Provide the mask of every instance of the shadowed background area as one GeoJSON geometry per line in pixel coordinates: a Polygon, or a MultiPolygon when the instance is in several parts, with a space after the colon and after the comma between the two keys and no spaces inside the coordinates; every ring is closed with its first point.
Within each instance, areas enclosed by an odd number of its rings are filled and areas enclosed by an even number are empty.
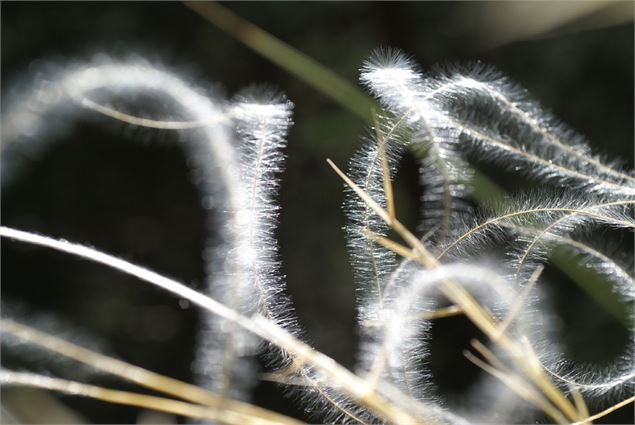
{"type": "MultiPolygon", "coordinates": [[[[2,3],[2,94],[15,85],[26,84],[50,64],[80,62],[100,53],[116,59],[139,55],[175,70],[185,78],[227,98],[249,84],[267,84],[285,93],[295,104],[285,172],[281,176],[279,240],[283,274],[287,276],[288,291],[312,345],[351,368],[356,355],[355,295],[343,230],[342,183],[324,162],[327,157],[343,167],[356,149],[368,122],[263,57],[179,3],[2,3]]],[[[412,55],[424,70],[476,61],[492,65],[520,84],[557,117],[588,138],[595,151],[624,160],[626,168],[633,168],[633,4],[592,2],[520,3],[516,9],[503,3],[345,3],[226,3],[230,10],[274,35],[356,85],[359,67],[377,46],[395,46],[412,55]]],[[[204,279],[205,213],[179,143],[182,136],[171,132],[135,128],[108,119],[87,117],[78,120],[67,132],[53,135],[37,154],[25,154],[26,161],[2,186],[2,224],[85,243],[200,288],[204,279]]],[[[2,240],[2,300],[5,313],[146,368],[190,382],[199,312],[184,302],[107,269],[60,254],[2,240]]],[[[567,328],[567,344],[574,359],[605,361],[618,352],[628,337],[623,327],[557,270],[549,268],[545,277],[563,283],[556,304],[567,328]]],[[[30,390],[3,391],[3,400],[26,422],[89,421],[103,424],[184,420],[78,398],[53,396],[30,390]],[[36,401],[51,408],[33,410],[36,401]]],[[[451,318],[434,325],[431,364],[439,390],[453,405],[479,372],[460,354],[477,331],[464,318],[451,318]]],[[[131,387],[20,347],[2,352],[4,366],[53,371],[61,376],[123,388],[131,387]]],[[[419,190],[416,163],[407,157],[396,180],[398,213],[411,228],[417,223],[419,190]]],[[[255,389],[255,403],[308,421],[304,413],[272,384],[264,382],[255,389]]],[[[525,180],[476,165],[510,192],[531,185],[525,180]]],[[[602,420],[611,424],[633,421],[628,408],[602,420]]],[[[632,237],[611,236],[619,250],[632,250],[632,237]]],[[[11,97],[2,95],[2,109],[6,111],[11,97]]],[[[149,112],[136,104],[138,114],[149,112]]]]}

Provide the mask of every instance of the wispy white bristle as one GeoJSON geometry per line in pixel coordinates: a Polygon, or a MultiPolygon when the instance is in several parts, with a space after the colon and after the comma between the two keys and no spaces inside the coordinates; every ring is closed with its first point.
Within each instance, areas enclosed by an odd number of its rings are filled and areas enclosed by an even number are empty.
{"type": "MultiPolygon", "coordinates": [[[[243,222],[244,245],[233,254],[244,269],[243,284],[240,288],[228,288],[215,286],[213,292],[219,298],[225,291],[242,307],[242,311],[251,314],[258,313],[293,333],[299,333],[292,306],[286,294],[277,254],[278,248],[274,235],[278,214],[278,207],[275,201],[279,185],[277,175],[283,171],[284,155],[282,150],[286,145],[286,135],[291,122],[292,104],[280,96],[252,93],[247,93],[237,97],[228,107],[228,114],[233,118],[236,134],[240,142],[236,146],[240,161],[240,179],[244,194],[244,205],[236,212],[243,222]]],[[[223,365],[230,364],[235,353],[230,344],[224,344],[224,348],[216,349],[219,332],[224,333],[230,338],[235,332],[234,326],[221,328],[213,316],[201,340],[199,363],[202,368],[211,361],[223,365]]],[[[219,380],[215,374],[205,374],[205,379],[212,385],[219,380]]],[[[249,382],[250,378],[243,373],[232,379],[239,382],[249,382]]],[[[280,365],[280,359],[269,356],[280,365]]]]}
{"type": "Polygon", "coordinates": [[[422,202],[423,230],[437,229],[436,238],[444,239],[458,217],[467,209],[464,200],[468,193],[468,184],[471,174],[469,168],[463,159],[456,142],[460,135],[460,131],[448,121],[448,117],[438,108],[429,94],[430,82],[422,77],[411,60],[396,51],[380,51],[363,66],[360,79],[378,99],[385,108],[413,132],[407,143],[421,160],[421,183],[424,188],[422,202]]]}
{"type": "Polygon", "coordinates": [[[406,116],[409,122],[433,120],[453,139],[447,142],[459,149],[472,151],[480,158],[496,163],[516,172],[520,171],[535,178],[555,183],[566,183],[574,188],[583,189],[606,196],[635,196],[635,177],[597,155],[593,155],[584,139],[562,124],[529,98],[526,91],[514,85],[496,71],[481,68],[467,73],[443,74],[427,78],[418,73],[411,61],[391,51],[386,59],[374,58],[363,67],[361,79],[389,110],[399,117],[406,116]]]}

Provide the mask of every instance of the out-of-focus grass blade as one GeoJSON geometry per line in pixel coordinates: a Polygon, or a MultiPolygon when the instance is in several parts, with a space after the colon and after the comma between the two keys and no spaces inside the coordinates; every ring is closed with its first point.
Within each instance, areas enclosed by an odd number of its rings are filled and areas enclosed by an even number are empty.
{"type": "Polygon", "coordinates": [[[258,27],[236,15],[226,8],[214,2],[186,2],[184,4],[202,17],[233,36],[255,51],[346,108],[368,122],[372,119],[372,110],[376,105],[372,98],[366,95],[341,77],[311,58],[258,27]]]}
{"type": "Polygon", "coordinates": [[[515,42],[580,31],[597,29],[617,25],[624,24],[633,20],[633,3],[621,0],[588,0],[584,1],[530,2],[523,1],[501,2],[472,2],[464,7],[462,13],[458,17],[459,25],[474,29],[472,34],[474,46],[481,50],[492,49],[515,42]]]}

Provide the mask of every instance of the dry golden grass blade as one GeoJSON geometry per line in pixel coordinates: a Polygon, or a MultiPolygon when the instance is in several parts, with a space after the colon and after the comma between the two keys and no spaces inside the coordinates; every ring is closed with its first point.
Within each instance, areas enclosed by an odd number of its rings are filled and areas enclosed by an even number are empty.
{"type": "MultiPolygon", "coordinates": [[[[461,286],[453,282],[447,282],[442,289],[451,301],[460,306],[471,321],[491,340],[499,345],[510,354],[512,360],[527,376],[548,398],[559,410],[561,415],[565,416],[570,420],[577,420],[579,412],[566,397],[545,374],[544,370],[535,353],[528,344],[522,346],[515,343],[504,334],[499,333],[498,326],[488,312],[461,286]]],[[[546,413],[553,417],[553,412],[549,409],[546,413]]],[[[503,382],[511,382],[507,379],[503,382]]]]}
{"type": "Polygon", "coordinates": [[[419,257],[409,248],[402,245],[383,236],[367,233],[367,235],[372,241],[377,243],[387,249],[392,251],[401,256],[408,259],[415,260],[419,257]]]}
{"type": "Polygon", "coordinates": [[[23,340],[74,360],[140,385],[187,401],[219,409],[229,408],[234,411],[254,417],[259,416],[264,421],[279,423],[295,424],[301,422],[274,412],[249,404],[225,398],[193,385],[171,378],[167,377],[87,349],[19,323],[10,320],[2,319],[0,323],[0,330],[23,340]]]}
{"type": "Polygon", "coordinates": [[[497,328],[496,322],[489,312],[475,300],[467,290],[459,284],[450,281],[445,283],[441,289],[446,296],[457,305],[462,308],[466,316],[474,323],[490,338],[494,335],[497,328]]]}
{"type": "Polygon", "coordinates": [[[137,126],[149,128],[172,130],[192,129],[207,126],[225,120],[229,120],[228,116],[222,115],[219,117],[201,121],[171,121],[157,120],[140,117],[122,112],[95,102],[87,98],[79,99],[80,104],[101,114],[122,122],[137,126]]]}
{"type": "MultiPolygon", "coordinates": [[[[464,314],[460,307],[454,305],[427,312],[423,312],[409,316],[409,320],[415,321],[420,320],[432,320],[446,318],[464,314]]],[[[378,327],[383,325],[382,321],[372,320],[367,320],[362,323],[364,327],[378,327]]]]}
{"type": "Polygon", "coordinates": [[[5,386],[24,386],[45,389],[71,395],[86,397],[110,403],[131,406],[159,411],[192,418],[215,421],[225,424],[236,425],[277,424],[278,422],[265,419],[259,416],[254,416],[241,412],[234,411],[227,405],[222,408],[212,408],[176,400],[125,391],[115,390],[68,380],[53,378],[41,375],[3,370],[0,373],[0,382],[5,386]]]}
{"type": "Polygon", "coordinates": [[[312,385],[303,378],[289,377],[288,375],[276,373],[263,373],[259,375],[259,380],[285,385],[301,387],[311,387],[312,385]]]}
{"type": "MultiPolygon", "coordinates": [[[[481,342],[473,339],[471,342],[472,347],[477,351],[496,369],[507,374],[515,379],[525,382],[522,376],[510,369],[502,363],[494,353],[481,342]]],[[[538,361],[533,359],[538,359],[530,345],[527,348],[528,357],[530,364],[537,366],[538,370],[540,370],[540,366],[538,361]]],[[[541,404],[536,406],[541,408],[541,404]]],[[[578,407],[576,403],[576,408],[578,407]]]]}
{"type": "Polygon", "coordinates": [[[542,392],[547,395],[552,402],[560,408],[562,412],[566,414],[569,419],[573,421],[577,421],[581,419],[580,413],[576,406],[567,399],[563,392],[558,389],[550,378],[545,374],[546,370],[528,339],[525,336],[518,347],[520,351],[515,355],[524,356],[526,362],[521,364],[526,364],[527,368],[523,369],[542,392]]]}
{"type": "Polygon", "coordinates": [[[475,350],[479,352],[493,367],[503,372],[507,373],[511,372],[494,354],[493,352],[482,343],[474,338],[470,343],[475,350]]]}
{"type": "Polygon", "coordinates": [[[469,319],[491,340],[497,343],[510,354],[511,358],[516,364],[527,376],[569,420],[575,420],[579,418],[577,409],[573,405],[566,397],[545,374],[542,365],[534,351],[526,344],[521,346],[515,343],[504,334],[499,333],[498,326],[486,310],[461,286],[453,282],[446,282],[442,290],[451,301],[462,307],[469,319]]]}
{"type": "Polygon", "coordinates": [[[467,359],[486,372],[500,380],[518,395],[550,416],[557,424],[568,424],[571,422],[539,392],[535,390],[532,386],[525,382],[516,375],[511,373],[507,373],[497,369],[479,359],[468,351],[463,352],[467,359]]]}
{"type": "Polygon", "coordinates": [[[333,169],[338,175],[373,211],[383,220],[390,225],[393,221],[387,212],[384,210],[371,198],[344,173],[329,159],[325,160],[333,169]]]}
{"type": "Polygon", "coordinates": [[[591,416],[587,417],[580,421],[576,422],[570,425],[580,425],[594,421],[603,417],[617,410],[626,406],[627,405],[635,402],[635,396],[632,396],[598,413],[591,416]]]}
{"type": "MultiPolygon", "coordinates": [[[[570,385],[570,390],[575,405],[579,412],[580,417],[583,418],[589,417],[590,413],[589,414],[588,408],[580,391],[577,387],[570,385]]],[[[591,424],[591,421],[585,422],[583,424],[587,425],[591,424]]]]}
{"type": "Polygon", "coordinates": [[[424,312],[420,313],[410,316],[411,320],[432,320],[444,318],[452,317],[464,314],[463,310],[459,306],[455,305],[452,305],[447,307],[441,308],[434,311],[428,312],[424,312]]]}
{"type": "MultiPolygon", "coordinates": [[[[395,208],[394,197],[388,162],[385,148],[386,138],[381,135],[379,128],[379,124],[376,115],[374,115],[375,126],[377,143],[378,143],[378,151],[381,161],[382,167],[384,194],[386,201],[388,214],[392,219],[396,218],[396,213],[395,208]]],[[[401,122],[400,120],[394,128],[401,122]]],[[[395,130],[392,128],[391,132],[395,130]]]]}

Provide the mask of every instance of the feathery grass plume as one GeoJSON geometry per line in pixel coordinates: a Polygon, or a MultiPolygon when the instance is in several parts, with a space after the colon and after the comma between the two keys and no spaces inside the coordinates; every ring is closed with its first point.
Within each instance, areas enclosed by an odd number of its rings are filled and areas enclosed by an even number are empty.
{"type": "MultiPolygon", "coordinates": [[[[362,370],[365,361],[373,357],[375,352],[378,327],[366,325],[369,323],[379,323],[384,319],[385,303],[389,302],[388,294],[399,263],[394,252],[376,243],[374,238],[386,236],[390,227],[379,218],[368,204],[347,187],[344,207],[348,220],[346,231],[350,257],[358,290],[358,319],[362,336],[361,353],[362,370]]],[[[398,163],[402,156],[406,147],[416,143],[415,133],[406,126],[405,120],[382,114],[377,114],[374,125],[349,163],[349,173],[352,180],[376,203],[394,212],[392,193],[385,193],[391,187],[384,185],[384,174],[388,173],[393,178],[396,172],[398,163]]]]}
{"type": "MultiPolygon", "coordinates": [[[[423,353],[427,354],[427,339],[421,337],[413,347],[393,345],[388,347],[386,341],[386,324],[390,319],[388,315],[395,313],[394,307],[396,295],[400,293],[407,284],[409,277],[419,270],[419,266],[415,263],[408,259],[404,259],[385,281],[383,297],[379,300],[367,299],[365,303],[360,306],[360,316],[366,318],[360,325],[362,335],[358,368],[363,373],[369,374],[371,380],[386,379],[398,385],[408,396],[421,400],[428,399],[432,389],[431,382],[431,375],[423,366],[425,359],[423,355],[419,360],[419,355],[423,353]],[[399,350],[401,356],[405,357],[408,350],[414,350],[410,353],[419,364],[411,368],[404,367],[403,361],[394,362],[388,362],[388,356],[396,357],[391,351],[399,350]],[[379,364],[379,359],[384,361],[379,364]]],[[[419,327],[417,334],[427,332],[430,326],[430,321],[422,320],[417,322],[419,327]]],[[[416,304],[425,306],[425,311],[433,310],[432,302],[418,299],[416,304]]]]}
{"type": "Polygon", "coordinates": [[[285,287],[280,271],[277,242],[275,238],[275,225],[279,216],[279,207],[275,202],[279,187],[278,176],[283,170],[285,156],[282,151],[286,146],[287,142],[285,137],[291,124],[292,103],[281,95],[266,92],[259,94],[257,90],[251,89],[237,96],[230,107],[230,112],[235,121],[236,131],[242,141],[238,149],[240,155],[241,175],[246,194],[245,214],[249,217],[247,230],[251,251],[242,254],[250,261],[248,268],[252,287],[256,289],[255,300],[262,315],[291,332],[298,332],[298,326],[290,300],[284,293],[285,287]]]}
{"type": "MultiPolygon", "coordinates": [[[[453,264],[426,270],[411,265],[403,267],[399,272],[405,275],[406,285],[400,288],[393,287],[390,303],[386,303],[383,319],[379,325],[381,336],[378,341],[368,373],[391,382],[416,399],[430,399],[442,404],[436,395],[427,366],[429,332],[432,325],[427,319],[439,306],[439,301],[445,298],[439,286],[450,280],[459,283],[478,299],[480,304],[490,312],[497,321],[502,322],[510,315],[515,301],[519,299],[519,292],[508,282],[489,268],[471,265],[453,264]]],[[[487,376],[469,393],[478,395],[476,403],[467,403],[459,409],[465,417],[479,421],[495,416],[502,422],[513,420],[511,416],[503,417],[501,410],[493,412],[483,406],[490,406],[507,391],[502,383],[494,381],[487,376]]],[[[524,298],[519,310],[514,311],[514,318],[505,331],[510,339],[517,342],[534,334],[544,323],[533,308],[535,295],[524,298]]],[[[517,397],[507,397],[507,414],[520,414],[523,401],[517,397]]]]}
{"type": "MultiPolygon", "coordinates": [[[[615,162],[610,163],[592,154],[582,138],[563,126],[528,98],[524,91],[508,82],[496,72],[481,68],[466,72],[423,78],[410,59],[395,51],[380,52],[363,66],[361,79],[379,99],[385,108],[420,137],[415,146],[436,146],[437,157],[428,153],[428,158],[446,160],[423,168],[424,175],[436,172],[439,190],[429,192],[446,201],[445,208],[436,208],[443,236],[431,239],[432,249],[439,259],[469,261],[473,252],[487,242],[505,240],[522,253],[514,261],[507,261],[507,267],[517,269],[513,281],[522,286],[530,282],[529,275],[544,259],[549,243],[556,237],[573,246],[581,243],[566,237],[573,231],[594,222],[624,229],[633,229],[632,207],[635,194],[634,174],[622,171],[615,162]],[[489,160],[543,181],[567,185],[569,197],[527,196],[526,205],[504,204],[505,210],[469,225],[468,214],[457,214],[461,209],[456,207],[465,192],[466,164],[462,159],[464,152],[471,152],[480,159],[489,160]]],[[[364,347],[363,363],[374,356],[389,364],[395,357],[395,371],[391,377],[387,366],[371,368],[376,379],[384,373],[408,393],[426,395],[425,377],[407,371],[416,371],[421,352],[414,351],[415,345],[425,353],[425,345],[415,338],[412,345],[389,354],[384,348],[373,348],[372,341],[385,339],[377,324],[403,312],[405,307],[395,308],[394,299],[384,293],[380,303],[367,303],[361,310],[375,312],[375,320],[366,320],[364,347]],[[415,362],[409,365],[403,353],[415,352],[415,362]],[[387,308],[389,313],[377,314],[387,308]]],[[[417,247],[408,241],[412,250],[383,238],[386,231],[376,234],[366,231],[370,238],[406,258],[382,287],[404,288],[404,277],[416,269],[409,261],[417,257],[417,247]]],[[[632,299],[631,279],[625,279],[625,272],[612,261],[605,262],[599,251],[584,247],[584,252],[596,260],[594,264],[617,278],[616,289],[629,303],[632,299]]],[[[596,390],[632,380],[632,364],[618,363],[612,367],[620,372],[605,375],[603,381],[581,380],[582,387],[574,386],[574,392],[581,389],[596,390]]],[[[532,331],[533,349],[552,365],[556,355],[544,336],[532,331]]],[[[352,179],[371,200],[379,204],[374,210],[386,204],[379,183],[379,199],[370,192],[355,170],[352,179]]],[[[533,301],[523,300],[525,309],[546,310],[546,300],[533,296],[533,301]]],[[[534,395],[533,404],[544,406],[552,418],[559,421],[565,418],[534,395]]],[[[580,416],[557,395],[552,393],[569,418],[580,416]]],[[[545,380],[528,364],[529,370],[538,383],[545,380]]],[[[379,214],[386,223],[391,223],[394,213],[379,214]]],[[[426,253],[419,261],[435,267],[434,261],[426,260],[426,253]]],[[[424,208],[430,209],[434,204],[424,197],[424,208]]],[[[509,353],[517,352],[517,348],[508,345],[509,353]]],[[[418,332],[429,330],[424,322],[418,332]]],[[[427,305],[419,305],[416,309],[426,311],[427,305]]],[[[372,160],[367,162],[371,172],[374,165],[372,160]]],[[[395,327],[403,332],[405,326],[401,324],[395,327]]]]}
{"type": "MultiPolygon", "coordinates": [[[[535,230],[532,235],[517,239],[520,248],[513,256],[512,263],[517,277],[524,273],[530,260],[545,260],[549,249],[549,243],[559,239],[562,235],[567,235],[593,225],[603,224],[618,229],[624,229],[633,232],[635,228],[635,219],[632,214],[635,206],[635,200],[631,200],[607,202],[603,200],[588,199],[588,206],[571,211],[563,212],[538,226],[534,226],[535,230]]],[[[635,288],[630,288],[631,295],[635,288]]]]}
{"type": "MultiPolygon", "coordinates": [[[[632,229],[635,225],[635,220],[629,213],[635,204],[633,199],[618,200],[596,196],[581,196],[581,193],[575,192],[541,190],[526,192],[500,201],[483,206],[476,217],[466,221],[454,230],[447,242],[437,247],[437,259],[445,261],[452,259],[472,257],[481,247],[481,243],[514,234],[516,230],[520,232],[532,229],[537,233],[551,225],[566,233],[571,231],[583,223],[597,223],[617,228],[632,229]]],[[[556,228],[551,233],[556,233],[556,228]]]]}
{"type": "Polygon", "coordinates": [[[611,197],[635,196],[635,178],[632,173],[621,170],[617,161],[608,161],[592,153],[584,138],[567,127],[542,109],[537,103],[530,99],[526,91],[510,82],[498,72],[480,67],[470,72],[439,76],[437,86],[431,94],[436,107],[445,114],[450,124],[458,129],[461,135],[460,142],[480,158],[492,161],[515,172],[521,172],[541,180],[566,185],[571,188],[582,189],[589,193],[596,193],[611,197]]]}
{"type": "Polygon", "coordinates": [[[416,156],[421,160],[420,179],[424,189],[422,200],[422,231],[429,231],[436,228],[435,237],[442,241],[452,227],[456,218],[468,208],[464,201],[468,191],[466,186],[471,174],[457,149],[456,143],[459,133],[431,101],[429,92],[436,88],[435,80],[423,79],[410,59],[396,50],[378,50],[362,67],[360,79],[378,99],[384,108],[399,119],[404,121],[406,127],[412,130],[412,140],[409,141],[416,156]]]}
{"type": "MultiPolygon", "coordinates": [[[[605,283],[610,286],[610,291],[626,306],[628,323],[632,323],[635,292],[635,282],[628,267],[620,265],[612,258],[577,237],[580,232],[592,226],[608,226],[632,231],[635,227],[635,221],[632,215],[634,200],[613,200],[591,195],[586,198],[576,195],[567,197],[561,194],[547,196],[543,193],[531,193],[495,206],[490,206],[490,211],[476,224],[470,225],[453,235],[453,240],[441,249],[438,257],[445,260],[474,258],[483,252],[484,247],[502,241],[508,246],[509,259],[506,264],[510,270],[510,278],[521,284],[526,281],[530,272],[536,265],[547,262],[549,254],[555,247],[564,246],[582,256],[576,260],[605,278],[605,283]]],[[[632,388],[635,380],[633,343],[629,341],[624,351],[611,365],[599,368],[591,365],[577,365],[565,360],[555,349],[539,343],[536,349],[545,367],[567,392],[572,386],[588,396],[599,397],[608,393],[619,394],[632,388]]],[[[542,299],[538,302],[545,305],[548,300],[542,299]]]]}
{"type": "MultiPolygon", "coordinates": [[[[240,177],[244,193],[244,206],[237,212],[243,220],[245,244],[227,252],[228,257],[237,257],[245,270],[242,291],[230,289],[227,296],[231,298],[231,303],[227,303],[228,298],[224,298],[226,304],[240,306],[243,312],[259,313],[293,333],[299,333],[298,327],[289,298],[284,293],[284,283],[279,270],[280,265],[277,256],[277,244],[274,238],[275,226],[278,216],[278,207],[274,201],[279,185],[276,175],[283,170],[284,156],[282,150],[286,145],[285,136],[291,124],[292,104],[282,96],[264,91],[259,94],[257,89],[249,89],[238,95],[228,106],[228,115],[232,117],[236,134],[240,140],[238,151],[240,167],[240,177]]],[[[205,370],[210,360],[226,366],[235,362],[236,353],[231,344],[226,344],[224,349],[217,352],[214,348],[219,329],[213,325],[200,336],[198,368],[213,387],[220,381],[218,376],[205,370]]],[[[242,365],[235,365],[236,376],[226,375],[230,386],[231,381],[250,382],[249,371],[242,365]]],[[[235,333],[235,325],[230,325],[224,330],[230,340],[241,333],[235,333]]],[[[269,355],[271,361],[286,361],[270,350],[269,355]]],[[[211,318],[212,323],[217,319],[211,318]]]]}
{"type": "Polygon", "coordinates": [[[285,390],[287,395],[297,401],[308,415],[319,423],[367,424],[382,422],[380,418],[362,405],[324,379],[321,373],[313,367],[307,366],[298,366],[292,363],[290,372],[285,375],[287,383],[285,390]]]}
{"type": "MultiPolygon", "coordinates": [[[[635,316],[635,282],[630,272],[600,251],[593,248],[587,243],[564,236],[589,226],[589,221],[578,221],[572,226],[572,217],[565,216],[558,219],[538,231],[526,232],[519,236],[517,240],[519,244],[512,252],[511,263],[515,277],[521,277],[528,268],[546,261],[548,256],[554,248],[563,245],[583,255],[571,259],[577,264],[593,271],[602,276],[614,298],[622,303],[628,330],[632,335],[635,330],[633,323],[635,316]]],[[[630,338],[621,354],[607,365],[599,366],[592,364],[579,364],[566,359],[563,355],[553,356],[553,351],[545,355],[543,361],[548,372],[565,388],[575,388],[582,394],[595,399],[608,395],[611,399],[616,395],[632,393],[635,388],[635,342],[630,338]]]]}
{"type": "MultiPolygon", "coordinates": [[[[422,212],[423,220],[422,229],[440,239],[448,232],[453,220],[462,208],[460,199],[464,192],[464,183],[467,179],[464,167],[457,163],[459,156],[447,150],[446,138],[450,137],[437,117],[424,118],[413,109],[422,106],[417,104],[404,111],[389,109],[387,113],[378,114],[373,127],[359,149],[349,163],[349,173],[352,180],[376,203],[387,208],[389,212],[394,210],[392,194],[384,192],[388,189],[384,184],[384,174],[395,175],[398,164],[406,148],[412,148],[421,162],[422,181],[425,187],[422,212]]],[[[361,360],[372,358],[378,336],[376,327],[365,325],[382,321],[385,310],[386,286],[394,285],[397,274],[393,274],[398,265],[395,253],[375,242],[375,238],[386,236],[389,229],[385,222],[379,219],[368,205],[347,187],[344,208],[348,218],[347,230],[347,242],[355,278],[359,292],[359,321],[362,334],[361,360]]],[[[370,69],[362,71],[361,80],[373,88],[371,81],[378,80],[381,85],[385,76],[377,76],[370,69]]]]}
{"type": "MultiPolygon", "coordinates": [[[[248,235],[253,248],[251,252],[250,277],[255,292],[247,297],[255,300],[258,310],[262,316],[296,336],[300,336],[301,332],[290,301],[284,293],[284,286],[277,259],[277,246],[274,236],[274,225],[278,217],[278,206],[273,202],[279,185],[276,175],[282,171],[284,156],[282,150],[286,144],[285,135],[291,122],[291,103],[283,98],[271,93],[257,95],[253,88],[235,97],[230,112],[236,123],[237,132],[242,142],[239,149],[241,155],[242,177],[246,193],[245,213],[249,216],[248,235]]],[[[326,385],[313,368],[296,364],[288,353],[269,345],[267,356],[272,365],[289,380],[300,382],[299,386],[291,385],[286,391],[293,397],[302,400],[308,415],[322,420],[335,421],[368,422],[372,416],[353,401],[326,385]]]]}
{"type": "MultiPolygon", "coordinates": [[[[29,128],[42,128],[53,112],[56,116],[60,110],[71,117],[79,111],[76,105],[124,120],[116,111],[99,105],[113,99],[124,99],[147,93],[157,94],[175,109],[174,114],[180,114],[198,125],[188,131],[184,145],[192,163],[207,204],[215,206],[215,210],[209,221],[210,228],[216,229],[220,241],[209,241],[209,254],[207,258],[208,290],[229,305],[241,310],[240,303],[250,291],[247,280],[249,259],[243,258],[242,253],[250,252],[251,248],[247,232],[248,218],[244,213],[244,191],[240,176],[240,168],[230,127],[226,124],[228,116],[221,105],[177,76],[141,59],[127,62],[115,62],[104,56],[94,62],[60,69],[56,75],[42,77],[48,81],[44,89],[34,84],[32,91],[23,95],[24,101],[16,105],[16,110],[8,110],[3,120],[12,131],[10,136],[21,142],[20,136],[30,136],[29,128]]],[[[213,342],[214,350],[225,353],[233,352],[231,370],[226,369],[231,365],[224,362],[226,356],[208,356],[205,372],[213,378],[215,390],[236,396],[244,390],[238,388],[251,379],[235,379],[234,375],[240,375],[249,370],[248,362],[241,359],[253,343],[245,332],[227,332],[226,325],[217,322],[213,342]]],[[[161,121],[140,119],[139,125],[161,126],[161,121]]],[[[36,136],[42,138],[51,135],[39,131],[36,136]]],[[[22,143],[14,143],[10,148],[19,149],[22,143]]],[[[3,157],[3,163],[12,158],[3,157]]]]}
{"type": "Polygon", "coordinates": [[[481,212],[481,217],[455,231],[450,241],[438,248],[437,258],[446,261],[454,259],[467,259],[479,256],[485,247],[497,244],[507,245],[508,265],[513,281],[525,282],[537,264],[546,262],[549,254],[554,247],[562,245],[585,256],[588,260],[587,267],[606,277],[615,293],[631,299],[635,293],[635,286],[627,266],[620,266],[613,257],[605,254],[600,250],[579,239],[576,235],[587,228],[601,226],[632,231],[635,227],[635,220],[632,215],[635,200],[612,200],[594,196],[585,197],[557,192],[533,191],[515,197],[511,197],[499,203],[485,206],[481,212]]]}
{"type": "MultiPolygon", "coordinates": [[[[516,300],[514,308],[504,322],[498,323],[488,310],[482,306],[458,283],[447,279],[440,288],[449,300],[457,305],[470,320],[492,341],[500,347],[521,375],[508,368],[489,350],[482,344],[473,345],[487,360],[489,364],[468,353],[465,354],[470,360],[504,383],[521,397],[543,411],[558,423],[565,423],[571,420],[577,421],[588,416],[582,399],[577,397],[574,405],[547,377],[539,360],[526,338],[522,338],[517,342],[508,337],[506,331],[515,318],[515,313],[521,313],[527,289],[523,289],[523,296],[516,300]]],[[[355,193],[366,202],[373,212],[392,228],[406,243],[408,247],[378,236],[375,241],[407,258],[411,259],[427,269],[435,269],[441,266],[439,262],[420,240],[415,237],[396,217],[396,211],[386,211],[369,196],[331,161],[327,160],[330,166],[355,193]]],[[[384,165],[384,181],[387,189],[391,186],[388,167],[384,165]]],[[[377,380],[377,376],[370,375],[367,379],[371,384],[377,380]]],[[[386,194],[393,192],[386,190],[386,194]]],[[[428,408],[431,412],[436,410],[428,408]]]]}
{"type": "MultiPolygon", "coordinates": [[[[346,231],[350,258],[358,291],[358,318],[361,334],[361,367],[362,371],[368,360],[374,357],[379,336],[377,327],[367,325],[379,323],[384,319],[385,304],[390,302],[389,293],[394,282],[399,262],[394,252],[376,243],[374,238],[386,236],[390,227],[375,214],[368,204],[347,187],[344,207],[348,220],[346,231]]],[[[398,163],[402,156],[406,147],[413,144],[416,139],[412,130],[408,129],[403,120],[377,113],[374,125],[364,139],[361,146],[349,162],[349,173],[352,180],[374,201],[394,213],[392,193],[385,193],[391,187],[384,185],[384,174],[388,173],[393,178],[396,172],[398,163]]],[[[364,417],[357,408],[348,418],[356,421],[373,422],[373,418],[364,417]]],[[[328,419],[337,419],[336,415],[328,419]]]]}
{"type": "MultiPolygon", "coordinates": [[[[248,232],[253,249],[249,255],[253,256],[250,268],[255,293],[249,297],[254,299],[262,316],[296,336],[301,334],[291,303],[284,293],[284,283],[279,272],[279,263],[276,258],[277,246],[273,236],[275,222],[278,216],[278,207],[273,203],[279,184],[275,174],[281,172],[284,158],[281,151],[287,143],[284,137],[291,122],[291,103],[273,94],[256,95],[252,89],[238,96],[230,108],[231,114],[236,121],[237,133],[242,141],[240,148],[243,182],[246,192],[246,213],[249,217],[248,232]]],[[[324,382],[314,368],[297,364],[289,354],[270,345],[266,356],[286,381],[292,381],[301,384],[288,386],[286,390],[293,397],[302,401],[308,414],[321,420],[337,422],[368,422],[376,418],[359,405],[324,382]]]]}
{"type": "MultiPolygon", "coordinates": [[[[386,236],[389,229],[385,222],[379,219],[369,206],[347,187],[344,208],[348,218],[348,223],[346,227],[347,241],[356,284],[359,289],[359,303],[363,306],[368,304],[381,306],[384,295],[384,281],[398,264],[395,253],[375,243],[370,235],[386,236]]],[[[384,191],[383,180],[384,167],[382,161],[387,165],[391,176],[396,172],[397,164],[403,152],[403,146],[408,143],[404,138],[405,134],[399,123],[385,116],[378,116],[375,124],[374,133],[367,137],[359,149],[349,162],[349,175],[378,205],[386,206],[386,195],[384,191]]],[[[359,321],[376,320],[377,311],[361,307],[359,321]]]]}
{"type": "Polygon", "coordinates": [[[8,94],[3,97],[2,128],[3,184],[7,183],[24,169],[28,169],[29,163],[49,141],[65,135],[80,116],[84,118],[107,117],[127,124],[154,129],[175,130],[222,126],[219,138],[226,137],[226,125],[230,118],[214,103],[213,115],[199,110],[205,118],[195,119],[197,104],[202,100],[217,98],[211,93],[196,89],[171,72],[136,56],[118,62],[105,55],[96,55],[92,60],[70,63],[66,65],[49,62],[38,64],[36,71],[11,84],[6,90],[8,94]],[[122,111],[128,104],[138,106],[151,115],[181,117],[183,121],[138,117],[122,111]],[[188,107],[177,100],[185,87],[200,98],[188,107]],[[95,81],[96,72],[104,72],[109,74],[108,84],[95,81]],[[147,81],[134,81],[146,69],[150,70],[147,81]],[[166,87],[157,87],[157,79],[166,78],[166,87]],[[121,73],[126,70],[133,71],[129,80],[121,73]]]}
{"type": "Polygon", "coordinates": [[[595,404],[607,404],[607,401],[620,396],[633,394],[635,387],[635,368],[633,361],[635,350],[635,343],[631,340],[622,354],[610,364],[601,365],[589,364],[582,364],[568,360],[562,356],[552,359],[545,366],[547,372],[564,388],[574,388],[584,395],[592,398],[595,404]]]}

